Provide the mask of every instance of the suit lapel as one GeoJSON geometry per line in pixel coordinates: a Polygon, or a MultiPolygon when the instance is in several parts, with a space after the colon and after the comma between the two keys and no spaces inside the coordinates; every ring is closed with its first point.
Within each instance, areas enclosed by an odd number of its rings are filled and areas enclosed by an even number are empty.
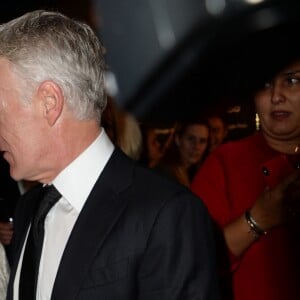
{"type": "Polygon", "coordinates": [[[133,165],[119,150],[115,150],[112,156],[98,179],[85,204],[76,222],[64,251],[55,282],[51,299],[75,299],[93,261],[100,248],[101,248],[105,239],[109,234],[112,228],[127,205],[127,201],[123,201],[118,195],[130,185],[132,179],[133,165]]]}

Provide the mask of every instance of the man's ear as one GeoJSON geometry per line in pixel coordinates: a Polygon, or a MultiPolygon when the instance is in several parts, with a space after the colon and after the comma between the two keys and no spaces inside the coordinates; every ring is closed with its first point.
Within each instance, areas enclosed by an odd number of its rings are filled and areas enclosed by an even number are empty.
{"type": "Polygon", "coordinates": [[[60,87],[55,82],[51,81],[45,81],[40,84],[40,85],[38,89],[38,97],[40,100],[41,107],[43,114],[44,117],[46,118],[49,125],[52,126],[54,125],[60,116],[62,112],[64,103],[64,96],[60,87]]]}

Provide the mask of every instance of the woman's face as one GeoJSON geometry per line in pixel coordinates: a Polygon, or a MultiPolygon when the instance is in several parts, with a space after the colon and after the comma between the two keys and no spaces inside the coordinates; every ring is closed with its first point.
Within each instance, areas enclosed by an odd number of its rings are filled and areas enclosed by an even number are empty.
{"type": "Polygon", "coordinates": [[[204,153],[208,146],[209,130],[207,126],[198,124],[187,126],[185,130],[182,135],[175,135],[175,141],[178,147],[181,157],[182,161],[187,168],[194,164],[198,162],[202,159],[204,153]]]}
{"type": "Polygon", "coordinates": [[[262,89],[256,94],[255,101],[257,112],[260,118],[261,128],[266,137],[279,141],[288,141],[298,139],[300,138],[300,61],[297,61],[278,73],[271,81],[266,83],[262,89]]]}

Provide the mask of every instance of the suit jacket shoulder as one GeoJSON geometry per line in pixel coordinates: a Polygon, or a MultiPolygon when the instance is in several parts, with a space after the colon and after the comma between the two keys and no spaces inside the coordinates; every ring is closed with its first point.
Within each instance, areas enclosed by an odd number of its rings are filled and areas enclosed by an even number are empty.
{"type": "MultiPolygon", "coordinates": [[[[209,216],[201,201],[184,187],[158,175],[154,172],[139,165],[123,154],[120,150],[116,149],[99,177],[83,207],[71,233],[63,254],[55,281],[51,299],[55,300],[118,299],[122,300],[153,299],[217,299],[217,282],[214,252],[214,244],[209,216]]],[[[26,208],[25,199],[21,199],[20,210],[26,210],[20,216],[22,227],[27,221],[33,206],[26,208]]],[[[25,198],[35,199],[39,190],[37,189],[25,198]]],[[[19,234],[15,239],[21,239],[19,234]]]]}
{"type": "Polygon", "coordinates": [[[145,300],[149,299],[218,299],[218,292],[215,259],[215,248],[210,218],[201,200],[184,187],[156,174],[156,173],[137,164],[116,149],[99,178],[85,205],[75,226],[64,253],[53,291],[52,299],[123,299],[141,299],[145,300]]]}

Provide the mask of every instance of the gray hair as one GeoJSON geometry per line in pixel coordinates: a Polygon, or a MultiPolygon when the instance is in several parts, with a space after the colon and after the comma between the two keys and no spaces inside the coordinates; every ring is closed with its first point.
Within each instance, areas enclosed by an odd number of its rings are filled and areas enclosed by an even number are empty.
{"type": "Polygon", "coordinates": [[[62,90],[66,99],[68,107],[73,110],[77,118],[82,119],[96,119],[100,122],[102,112],[106,105],[106,98],[104,90],[104,79],[105,65],[103,56],[104,50],[99,39],[93,31],[88,25],[78,21],[73,20],[59,13],[41,10],[37,10],[26,14],[7,23],[0,25],[0,57],[4,57],[11,62],[13,71],[19,78],[24,86],[26,92],[24,96],[29,102],[35,88],[44,81],[50,80],[58,84],[62,90]]]}

